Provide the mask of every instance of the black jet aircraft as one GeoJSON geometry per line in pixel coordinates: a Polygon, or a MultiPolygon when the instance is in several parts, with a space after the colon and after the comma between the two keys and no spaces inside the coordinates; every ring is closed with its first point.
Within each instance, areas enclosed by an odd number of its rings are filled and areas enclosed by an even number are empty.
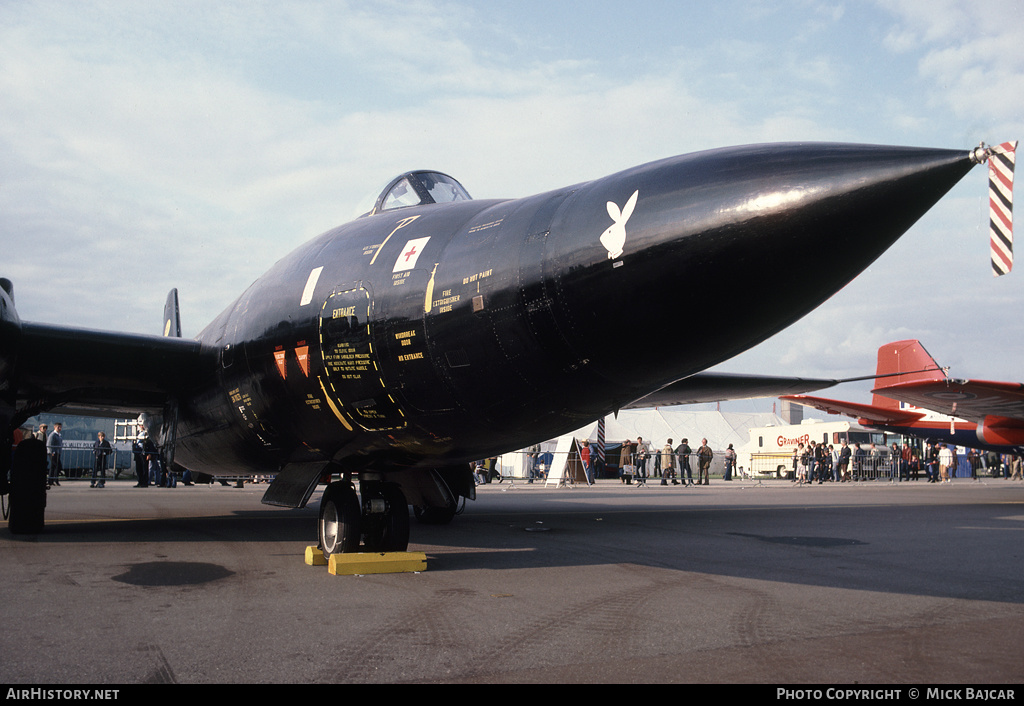
{"type": "MultiPolygon", "coordinates": [[[[814,309],[869,265],[987,154],[983,151],[803,143],[735,147],[673,157],[546,193],[511,200],[472,200],[457,180],[438,172],[407,172],[386,186],[370,213],[315,238],[283,258],[192,340],[181,339],[176,294],[169,296],[163,337],[104,332],[21,321],[15,310],[12,282],[4,281],[0,301],[0,422],[8,440],[29,417],[55,407],[160,412],[160,443],[176,465],[219,477],[273,474],[264,503],[303,507],[319,484],[328,482],[320,500],[319,541],[324,553],[405,549],[409,535],[409,504],[423,522],[448,522],[463,499],[475,496],[469,463],[565,433],[626,406],[742,397],[744,387],[769,395],[809,391],[835,382],[700,374],[762,341],[814,309]]],[[[41,443],[27,438],[12,454],[10,529],[39,532],[45,505],[45,453],[41,443]]]]}

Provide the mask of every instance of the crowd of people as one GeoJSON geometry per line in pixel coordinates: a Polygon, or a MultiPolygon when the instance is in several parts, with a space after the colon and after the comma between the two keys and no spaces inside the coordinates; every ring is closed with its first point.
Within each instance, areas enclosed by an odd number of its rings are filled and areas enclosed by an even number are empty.
{"type": "MultiPolygon", "coordinates": [[[[685,437],[679,445],[673,445],[673,439],[668,439],[664,447],[656,451],[642,436],[635,440],[624,440],[618,448],[618,455],[617,473],[621,483],[645,486],[649,478],[660,479],[662,485],[684,485],[693,486],[709,484],[711,462],[715,455],[705,437],[698,448],[693,449],[685,437]],[[692,478],[696,470],[697,480],[692,478]]],[[[525,464],[524,473],[528,483],[546,478],[547,470],[553,461],[553,455],[542,451],[540,445],[534,445],[525,450],[525,464]]],[[[599,460],[589,440],[583,440],[579,447],[579,458],[587,483],[592,486],[597,479],[607,474],[608,465],[599,460]]],[[[498,469],[498,458],[478,460],[473,466],[477,483],[502,482],[504,478],[498,469]]],[[[724,454],[725,470],[724,480],[732,480],[737,454],[730,443],[724,454]]]]}
{"type": "MultiPolygon", "coordinates": [[[[173,487],[177,485],[177,476],[166,468],[161,452],[143,429],[131,446],[137,480],[135,487],[173,487]]],[[[30,435],[46,444],[47,464],[47,489],[59,486],[61,477],[68,478],[62,462],[62,457],[65,447],[63,436],[63,426],[61,422],[55,422],[52,431],[46,423],[40,424],[34,433],[30,427],[22,435],[22,439],[30,435]]],[[[92,464],[90,482],[90,488],[105,488],[110,456],[115,452],[104,431],[99,431],[92,447],[92,464]]],[[[193,485],[190,472],[186,470],[182,477],[183,485],[193,485]]]]}
{"type": "Polygon", "coordinates": [[[959,472],[960,458],[954,447],[944,443],[928,441],[919,449],[905,442],[901,448],[896,442],[887,448],[856,443],[851,445],[844,440],[838,449],[831,445],[820,444],[810,441],[806,446],[801,443],[793,453],[793,481],[798,484],[812,483],[861,481],[879,478],[900,482],[924,480],[930,483],[948,483],[958,476],[978,479],[981,468],[999,468],[1006,479],[1022,479],[1022,461],[1020,456],[993,452],[984,455],[976,449],[968,449],[965,455],[970,474],[959,472]]]}
{"type": "MultiPolygon", "coordinates": [[[[673,439],[669,438],[660,450],[656,450],[640,436],[634,441],[626,439],[620,446],[618,465],[618,476],[621,483],[632,484],[635,480],[636,486],[646,486],[648,478],[660,479],[662,485],[679,485],[692,486],[709,485],[711,463],[715,455],[706,438],[702,439],[700,446],[695,450],[690,446],[688,438],[683,438],[678,445],[673,446],[673,439]],[[697,474],[697,480],[692,479],[695,465],[697,474]]],[[[593,482],[597,472],[589,451],[589,441],[584,441],[581,456],[589,482],[593,482]]],[[[727,476],[731,467],[729,462],[730,454],[734,465],[735,452],[730,445],[726,455],[727,476]]]]}
{"type": "MultiPolygon", "coordinates": [[[[896,482],[923,480],[930,483],[947,483],[956,477],[979,478],[979,474],[998,475],[1007,479],[1024,479],[1024,465],[1020,456],[968,449],[961,460],[953,447],[942,443],[925,442],[919,449],[906,442],[901,447],[895,443],[888,447],[843,441],[838,446],[811,441],[797,445],[793,453],[791,479],[796,485],[851,482],[886,479],[896,482]]],[[[711,462],[715,456],[705,437],[695,449],[686,437],[676,446],[670,437],[659,449],[639,436],[635,441],[627,439],[618,446],[617,466],[614,462],[602,465],[589,440],[583,440],[579,447],[579,458],[588,484],[593,485],[599,477],[608,477],[610,467],[622,484],[645,487],[650,479],[660,480],[660,485],[709,486],[711,462]]],[[[546,469],[553,461],[551,453],[544,454],[538,444],[527,450],[525,474],[529,483],[546,477],[546,469]]],[[[477,462],[476,468],[477,482],[502,481],[497,458],[477,462]]],[[[722,481],[731,481],[737,472],[737,453],[731,443],[722,454],[723,466],[722,481]]],[[[615,459],[616,448],[614,444],[610,446],[610,459],[615,459]]]]}
{"type": "MultiPolygon", "coordinates": [[[[679,485],[690,486],[709,485],[711,463],[715,455],[706,438],[702,439],[700,445],[695,450],[690,446],[688,438],[684,438],[677,446],[670,437],[662,448],[655,449],[640,436],[635,441],[628,439],[622,442],[619,451],[617,471],[620,483],[646,486],[649,478],[660,479],[662,485],[679,485]],[[695,469],[697,474],[697,481],[692,477],[695,469]]],[[[588,440],[584,440],[580,448],[580,460],[584,468],[588,484],[592,484],[604,471],[592,450],[588,440]]],[[[737,454],[731,443],[723,454],[725,467],[723,480],[731,480],[736,467],[737,454]]]]}

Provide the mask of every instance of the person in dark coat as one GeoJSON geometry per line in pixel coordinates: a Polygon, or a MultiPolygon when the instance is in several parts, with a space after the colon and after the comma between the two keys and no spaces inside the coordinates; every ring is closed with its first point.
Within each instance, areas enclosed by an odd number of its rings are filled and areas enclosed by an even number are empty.
{"type": "Polygon", "coordinates": [[[149,485],[148,462],[147,463],[145,443],[147,438],[145,431],[142,431],[133,443],[132,448],[135,470],[137,477],[137,484],[133,487],[145,488],[149,485]]]}
{"type": "Polygon", "coordinates": [[[93,446],[94,460],[94,464],[90,488],[105,488],[107,458],[113,450],[103,431],[99,431],[98,437],[93,446]]]}

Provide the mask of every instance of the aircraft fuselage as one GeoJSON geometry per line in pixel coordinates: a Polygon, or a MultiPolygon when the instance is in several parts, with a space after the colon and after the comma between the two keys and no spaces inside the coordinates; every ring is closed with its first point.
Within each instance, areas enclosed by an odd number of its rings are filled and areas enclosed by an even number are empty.
{"type": "Polygon", "coordinates": [[[464,462],[514,449],[579,427],[661,387],[723,361],[769,337],[819,305],[875,259],[971,167],[966,152],[802,143],[722,149],[654,162],[601,179],[518,200],[459,201],[384,210],[322,234],[276,264],[197,337],[217,363],[216,382],[179,397],[176,461],[197,470],[273,472],[287,464],[332,461],[347,469],[381,471],[464,462]]]}

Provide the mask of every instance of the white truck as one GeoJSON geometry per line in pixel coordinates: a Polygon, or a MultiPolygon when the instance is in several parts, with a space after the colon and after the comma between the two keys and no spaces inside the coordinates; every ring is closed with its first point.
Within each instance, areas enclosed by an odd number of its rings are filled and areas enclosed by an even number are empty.
{"type": "Polygon", "coordinates": [[[794,452],[801,443],[806,447],[812,440],[817,444],[833,445],[837,451],[845,439],[851,447],[858,443],[867,452],[873,443],[879,453],[888,458],[887,444],[899,438],[893,435],[859,426],[853,421],[825,421],[806,419],[801,424],[750,428],[748,443],[737,450],[737,463],[741,473],[752,476],[769,475],[779,478],[792,477],[794,452]]]}

